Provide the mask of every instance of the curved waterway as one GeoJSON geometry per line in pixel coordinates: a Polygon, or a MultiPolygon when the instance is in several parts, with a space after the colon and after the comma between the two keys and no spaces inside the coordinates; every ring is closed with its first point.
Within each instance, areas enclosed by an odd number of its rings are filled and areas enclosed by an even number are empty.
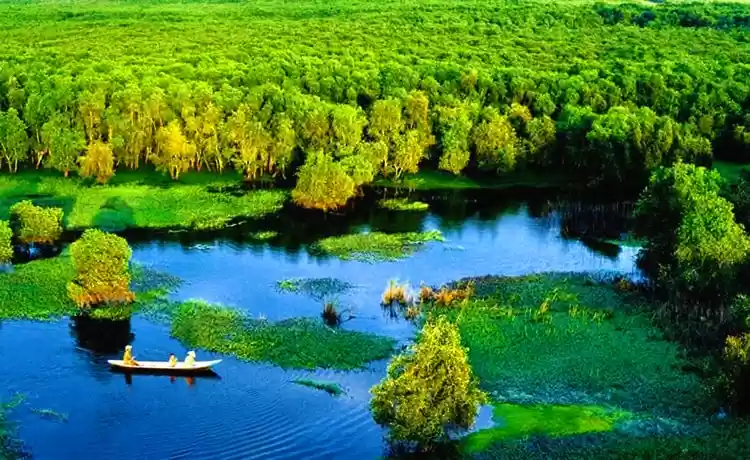
{"type": "MultiPolygon", "coordinates": [[[[289,459],[379,458],[384,451],[383,432],[372,420],[368,408],[370,387],[384,376],[386,362],[375,362],[366,370],[356,372],[283,370],[274,366],[242,362],[226,356],[198,351],[199,359],[223,359],[215,377],[190,379],[140,375],[130,377],[110,371],[105,360],[117,357],[126,343],[131,343],[140,359],[159,359],[173,352],[182,358],[187,350],[169,335],[167,327],[138,317],[102,328],[80,318],[51,323],[7,322],[0,324],[0,353],[4,369],[0,374],[0,401],[22,392],[27,398],[14,416],[20,423],[20,435],[36,459],[122,458],[289,459]],[[301,377],[338,382],[347,392],[339,398],[290,382],[301,377]],[[52,410],[67,416],[65,421],[43,416],[31,409],[52,410]]],[[[355,286],[336,300],[356,316],[341,327],[387,335],[405,341],[414,335],[413,325],[385,314],[379,304],[380,295],[390,279],[437,285],[463,277],[488,274],[518,275],[537,272],[568,272],[573,271],[635,273],[634,262],[637,249],[597,242],[593,237],[612,237],[625,229],[629,207],[620,203],[582,204],[573,200],[529,194],[522,197],[485,192],[481,194],[424,194],[417,197],[431,204],[430,212],[401,212],[378,209],[371,196],[362,199],[351,213],[323,216],[288,209],[274,217],[216,234],[129,235],[134,261],[183,278],[184,284],[173,294],[176,299],[198,298],[227,305],[273,320],[302,316],[319,317],[322,301],[305,295],[280,292],[275,283],[288,278],[337,278],[355,286]],[[402,261],[372,264],[340,260],[311,253],[307,247],[318,238],[356,231],[421,231],[439,229],[447,241],[431,243],[402,261]],[[278,232],[278,237],[261,242],[247,235],[268,230],[278,232]]]]}

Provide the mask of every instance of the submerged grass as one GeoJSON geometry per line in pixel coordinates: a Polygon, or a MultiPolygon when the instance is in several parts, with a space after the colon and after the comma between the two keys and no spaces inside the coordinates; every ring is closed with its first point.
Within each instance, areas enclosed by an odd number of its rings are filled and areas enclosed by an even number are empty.
{"type": "Polygon", "coordinates": [[[24,399],[22,395],[17,395],[14,399],[8,402],[0,402],[0,460],[10,460],[24,458],[30,458],[23,445],[17,437],[16,428],[11,422],[8,417],[9,412],[21,403],[24,399]]]}
{"type": "Polygon", "coordinates": [[[394,198],[390,199],[383,199],[378,201],[378,205],[382,208],[397,211],[425,211],[429,209],[429,204],[419,201],[411,201],[406,198],[394,198]]]}
{"type": "Polygon", "coordinates": [[[344,391],[338,383],[332,382],[321,381],[308,379],[298,379],[293,381],[293,383],[313,388],[324,391],[334,396],[338,396],[344,393],[344,391]]]}
{"type": "Polygon", "coordinates": [[[458,323],[472,366],[484,389],[492,393],[497,401],[520,403],[613,404],[631,411],[648,411],[668,415],[688,415],[707,405],[706,394],[698,377],[682,370],[688,364],[675,344],[664,340],[634,295],[619,294],[610,284],[597,284],[584,276],[570,275],[536,275],[516,278],[488,277],[475,279],[475,296],[461,309],[433,309],[430,314],[448,315],[458,323]]]}
{"type": "Polygon", "coordinates": [[[314,251],[337,257],[343,260],[354,260],[371,263],[390,261],[395,261],[409,256],[426,243],[432,241],[445,241],[439,230],[431,230],[423,232],[394,233],[390,234],[377,232],[361,233],[326,238],[315,243],[312,248],[314,251]]]}
{"type": "Polygon", "coordinates": [[[540,436],[557,437],[596,432],[607,432],[612,430],[616,422],[630,416],[628,412],[611,410],[598,406],[572,405],[523,405],[504,403],[496,403],[493,408],[493,420],[496,426],[478,431],[469,435],[462,440],[462,450],[467,453],[474,453],[484,451],[497,442],[515,438],[522,438],[535,435],[540,436]]]}
{"type": "Polygon", "coordinates": [[[279,190],[238,191],[235,186],[240,183],[215,174],[201,173],[204,177],[197,179],[198,175],[189,175],[174,183],[163,183],[157,175],[126,173],[108,185],[91,185],[84,180],[56,176],[46,172],[29,171],[13,175],[0,175],[0,219],[6,219],[11,204],[28,198],[40,205],[53,205],[62,207],[65,213],[65,226],[69,229],[96,227],[112,231],[133,228],[173,228],[212,229],[224,227],[230,220],[241,217],[254,218],[279,211],[287,197],[287,192],[279,190]]]}
{"type": "Polygon", "coordinates": [[[63,413],[58,412],[51,409],[32,408],[30,411],[45,419],[61,422],[68,422],[68,415],[63,413]]]}
{"type": "Polygon", "coordinates": [[[307,369],[328,368],[347,370],[361,368],[371,361],[389,357],[395,344],[392,339],[371,334],[329,328],[317,321],[305,318],[287,320],[275,323],[252,319],[233,309],[198,301],[189,301],[180,304],[175,313],[171,329],[172,336],[189,346],[232,355],[244,360],[269,362],[282,367],[307,369]]]}
{"type": "Polygon", "coordinates": [[[336,278],[326,277],[321,278],[292,278],[279,281],[276,284],[277,289],[282,292],[301,294],[306,295],[320,301],[336,296],[344,294],[353,289],[354,285],[345,281],[336,278]]]}

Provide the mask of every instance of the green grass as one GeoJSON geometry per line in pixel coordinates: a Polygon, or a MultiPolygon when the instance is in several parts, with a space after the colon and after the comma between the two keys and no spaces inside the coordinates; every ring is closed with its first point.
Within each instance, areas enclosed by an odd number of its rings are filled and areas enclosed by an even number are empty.
{"type": "Polygon", "coordinates": [[[490,189],[500,189],[516,187],[545,188],[564,185],[570,182],[570,177],[560,173],[549,172],[541,174],[526,170],[505,174],[492,179],[474,179],[464,176],[456,175],[443,171],[426,170],[411,174],[406,174],[398,180],[387,178],[379,178],[372,185],[389,188],[405,188],[411,190],[461,190],[485,188],[490,189]]]}
{"type": "Polygon", "coordinates": [[[0,219],[6,218],[11,205],[26,198],[40,205],[63,207],[65,227],[69,229],[96,227],[111,231],[133,228],[172,228],[213,229],[222,227],[235,218],[256,218],[280,210],[288,194],[281,190],[261,190],[235,193],[234,189],[240,182],[231,181],[232,175],[225,177],[208,173],[198,173],[186,175],[178,182],[162,183],[159,176],[134,173],[127,174],[108,185],[91,185],[85,181],[74,178],[67,179],[44,172],[25,172],[15,175],[0,175],[0,219]]]}
{"type": "Polygon", "coordinates": [[[397,211],[425,211],[429,209],[429,204],[419,201],[410,201],[406,198],[394,198],[390,199],[385,199],[379,200],[378,205],[382,208],[397,211]]]}
{"type": "Polygon", "coordinates": [[[729,184],[733,184],[738,182],[743,177],[745,173],[750,172],[750,164],[722,161],[713,161],[713,166],[729,184]]]}
{"type": "Polygon", "coordinates": [[[431,230],[426,232],[395,233],[391,234],[376,232],[352,234],[326,238],[315,243],[311,249],[324,254],[334,256],[344,260],[354,260],[372,263],[378,262],[399,260],[412,254],[426,243],[432,241],[444,241],[441,233],[437,230],[431,230]]]}
{"type": "Polygon", "coordinates": [[[170,334],[188,346],[231,355],[244,360],[272,363],[281,367],[306,369],[325,368],[348,370],[362,368],[369,362],[388,357],[393,352],[394,341],[389,338],[358,332],[333,329],[311,319],[291,319],[275,323],[251,319],[233,309],[198,301],[183,302],[175,311],[170,334]]]}
{"type": "Polygon", "coordinates": [[[288,293],[303,294],[320,301],[343,294],[353,289],[355,285],[339,279],[326,277],[327,278],[294,278],[278,281],[276,286],[279,291],[288,293]]]}
{"type": "Polygon", "coordinates": [[[293,381],[294,383],[305,386],[321,390],[326,392],[334,396],[338,396],[344,393],[344,391],[338,383],[306,379],[298,379],[293,381]]]}
{"type": "Polygon", "coordinates": [[[457,321],[473,368],[485,390],[493,394],[496,400],[519,403],[612,404],[631,411],[650,411],[668,416],[692,414],[708,404],[703,386],[697,376],[682,371],[687,362],[676,344],[663,340],[661,331],[655,327],[637,298],[619,294],[610,284],[596,284],[582,275],[535,275],[517,278],[483,278],[476,281],[476,297],[461,309],[432,311],[436,314],[448,314],[457,321]],[[547,313],[540,313],[539,305],[554,292],[556,296],[547,313]]]}
{"type": "Polygon", "coordinates": [[[249,236],[254,239],[260,241],[267,241],[276,238],[279,234],[278,232],[274,231],[261,231],[259,232],[255,232],[250,234],[249,236]]]}
{"type": "Polygon", "coordinates": [[[561,405],[522,405],[503,403],[498,403],[493,406],[493,421],[497,424],[494,427],[477,431],[469,435],[462,440],[462,450],[467,453],[474,453],[484,451],[497,442],[515,438],[522,438],[534,435],[553,437],[567,436],[586,433],[611,431],[617,421],[629,416],[626,412],[609,410],[599,406],[561,405]]]}

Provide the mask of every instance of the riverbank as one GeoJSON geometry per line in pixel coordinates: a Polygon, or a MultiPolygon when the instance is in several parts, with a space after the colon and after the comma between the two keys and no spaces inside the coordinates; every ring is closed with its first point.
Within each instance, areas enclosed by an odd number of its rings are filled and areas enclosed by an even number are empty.
{"type": "Polygon", "coordinates": [[[232,173],[218,174],[208,172],[184,174],[177,182],[154,172],[121,171],[105,186],[75,177],[65,178],[47,171],[23,171],[14,175],[0,175],[0,219],[7,219],[10,206],[19,201],[28,199],[39,205],[59,207],[64,210],[64,227],[70,230],[94,227],[112,231],[140,228],[149,229],[187,228],[197,230],[219,229],[236,219],[253,219],[277,212],[288,198],[288,191],[279,189],[267,190],[245,190],[240,176],[232,173]]]}

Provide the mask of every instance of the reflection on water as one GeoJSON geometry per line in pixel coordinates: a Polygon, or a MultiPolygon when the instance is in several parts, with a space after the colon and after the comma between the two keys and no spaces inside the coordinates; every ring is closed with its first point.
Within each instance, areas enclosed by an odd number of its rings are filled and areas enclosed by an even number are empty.
{"type": "MultiPolygon", "coordinates": [[[[384,192],[366,194],[354,208],[341,213],[315,213],[288,207],[277,215],[214,233],[165,232],[160,234],[133,232],[126,234],[134,249],[134,260],[178,276],[186,282],[174,296],[179,299],[196,298],[223,303],[272,320],[304,315],[321,321],[321,298],[278,292],[276,282],[288,278],[337,278],[355,286],[335,299],[340,312],[350,308],[352,318],[339,326],[409,339],[415,328],[396,311],[381,308],[380,296],[391,278],[409,282],[415,289],[422,282],[435,286],[464,277],[491,274],[513,275],[549,271],[613,271],[632,274],[637,249],[601,244],[600,239],[614,238],[627,229],[631,204],[586,203],[582,198],[543,195],[535,191],[519,193],[481,191],[469,193],[417,193],[413,198],[430,203],[430,212],[398,212],[379,209],[374,203],[384,192]],[[320,238],[364,230],[391,232],[423,231],[441,229],[447,242],[431,244],[403,261],[374,264],[346,262],[312,253],[307,248],[320,238]],[[276,231],[279,235],[264,242],[256,239],[258,231],[276,231]]],[[[369,410],[369,388],[384,376],[386,363],[378,361],[362,372],[284,370],[270,365],[241,362],[222,355],[199,351],[200,359],[224,359],[216,370],[222,377],[151,375],[112,372],[106,359],[119,359],[125,345],[132,343],[140,360],[163,360],[172,352],[181,357],[187,350],[169,335],[168,327],[136,317],[129,321],[104,321],[76,315],[67,323],[5,323],[0,330],[0,353],[9,371],[0,372],[0,400],[18,392],[27,394],[31,404],[69,414],[69,423],[57,424],[20,414],[21,434],[38,459],[108,458],[112,459],[189,457],[193,459],[374,459],[384,454],[383,430],[373,423],[369,410]],[[338,382],[347,392],[338,398],[291,382],[301,378],[338,382]]]]}

